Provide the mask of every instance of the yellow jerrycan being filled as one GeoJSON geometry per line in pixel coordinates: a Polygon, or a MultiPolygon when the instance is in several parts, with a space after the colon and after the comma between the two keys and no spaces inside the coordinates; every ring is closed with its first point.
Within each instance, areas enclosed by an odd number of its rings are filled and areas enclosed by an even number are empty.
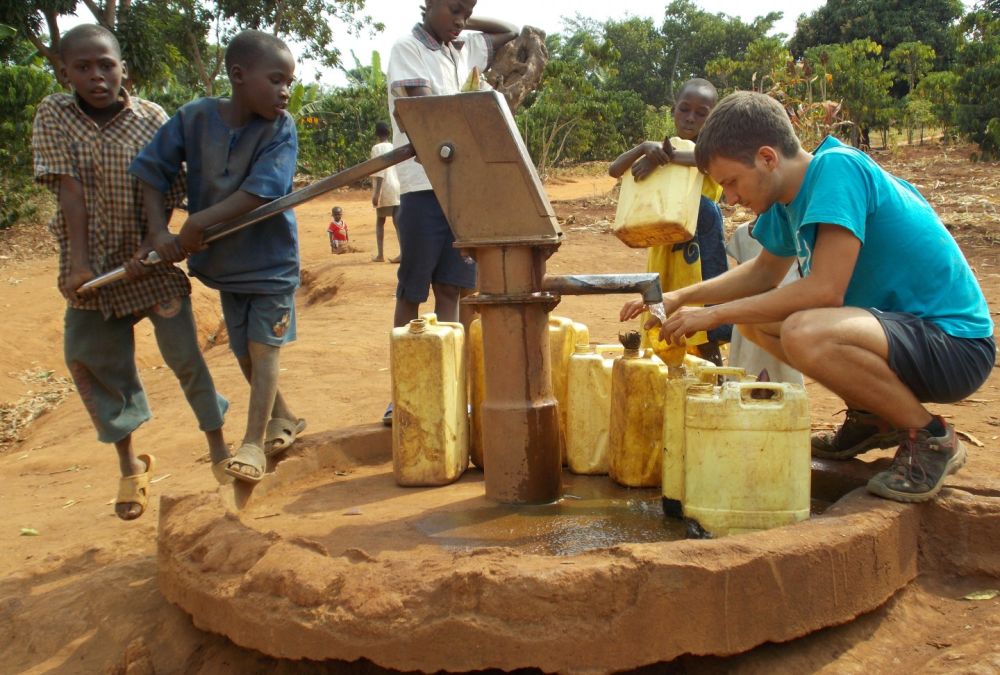
{"type": "Polygon", "coordinates": [[[570,471],[577,474],[598,475],[608,474],[608,453],[611,406],[612,372],[614,361],[624,353],[622,345],[600,345],[578,344],[570,359],[568,371],[567,436],[567,464],[570,471]]]}
{"type": "Polygon", "coordinates": [[[548,323],[548,330],[550,353],[551,377],[553,394],[557,402],[559,413],[559,426],[560,448],[563,466],[566,464],[566,447],[568,392],[568,366],[576,344],[589,342],[589,330],[587,326],[564,317],[550,316],[548,323]]]}
{"type": "Polygon", "coordinates": [[[485,361],[483,349],[482,322],[478,315],[470,323],[468,334],[468,360],[469,394],[471,410],[470,421],[470,436],[469,449],[471,461],[480,469],[484,468],[482,421],[483,402],[485,398],[485,361]]]}
{"type": "Polygon", "coordinates": [[[401,486],[432,486],[452,483],[460,477],[468,465],[469,435],[467,404],[467,387],[463,327],[457,323],[438,323],[434,314],[429,314],[392,330],[390,348],[393,408],[392,441],[394,477],[401,486]]]}
{"type": "MultiPolygon", "coordinates": [[[[630,170],[623,175],[613,230],[615,235],[625,244],[634,248],[645,248],[658,245],[673,244],[691,239],[695,232],[702,188],[703,176],[696,168],[671,163],[657,168],[641,181],[635,181],[630,170]]],[[[670,141],[675,150],[690,151],[694,149],[694,142],[674,137],[670,141]]]]}
{"type": "Polygon", "coordinates": [[[715,537],[773,528],[809,518],[811,470],[810,443],[810,422],[807,397],[804,387],[787,383],[726,381],[720,387],[700,386],[690,388],[687,393],[685,420],[683,513],[715,537]]]}
{"type": "Polygon", "coordinates": [[[609,437],[609,476],[621,485],[631,487],[659,487],[661,480],[661,445],[664,416],[664,400],[667,369],[648,348],[644,353],[638,348],[641,338],[637,331],[631,331],[621,338],[624,348],[623,356],[615,361],[612,372],[612,395],[609,437]]]}

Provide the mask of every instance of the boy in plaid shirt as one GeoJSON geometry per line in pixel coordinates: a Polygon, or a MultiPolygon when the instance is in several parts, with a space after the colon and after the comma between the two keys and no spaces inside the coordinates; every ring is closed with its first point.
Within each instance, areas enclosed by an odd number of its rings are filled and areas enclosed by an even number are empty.
{"type": "MultiPolygon", "coordinates": [[[[109,30],[96,25],[81,25],[67,32],[60,45],[63,79],[71,84],[74,94],[54,93],[39,105],[33,127],[34,178],[57,194],[59,207],[50,227],[60,245],[59,287],[68,302],[65,318],[64,348],[67,365],[102,442],[115,444],[122,476],[114,509],[119,518],[130,521],[142,515],[147,504],[153,456],[135,454],[132,432],[151,416],[135,364],[133,326],[143,318],[150,318],[163,359],[174,371],[208,441],[213,464],[219,467],[229,458],[222,428],[228,402],[218,395],[199,349],[190,299],[190,285],[183,272],[170,264],[147,268],[132,261],[138,251],[151,249],[167,234],[165,229],[146,224],[139,183],[127,173],[130,162],[167,118],[158,105],[129,95],[121,86],[126,70],[117,40],[109,30]],[[81,284],[124,263],[129,267],[129,279],[83,294],[76,293],[81,284]]],[[[168,205],[176,205],[184,179],[177,180],[168,205]]]]}

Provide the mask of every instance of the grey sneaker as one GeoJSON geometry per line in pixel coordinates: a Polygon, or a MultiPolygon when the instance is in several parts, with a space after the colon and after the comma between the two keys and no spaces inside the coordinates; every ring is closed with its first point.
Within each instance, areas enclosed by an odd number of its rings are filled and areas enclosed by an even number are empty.
{"type": "Polygon", "coordinates": [[[894,428],[875,414],[847,408],[845,422],[834,431],[817,432],[811,436],[811,450],[814,457],[837,460],[847,460],[874,448],[887,448],[899,445],[905,437],[904,433],[894,428]]]}
{"type": "Polygon", "coordinates": [[[869,491],[881,497],[903,502],[921,502],[931,499],[939,492],[947,475],[954,473],[965,464],[967,456],[964,445],[955,433],[953,425],[947,423],[945,436],[935,437],[922,429],[910,429],[897,451],[892,465],[888,470],[880,472],[871,478],[867,485],[869,491]]]}

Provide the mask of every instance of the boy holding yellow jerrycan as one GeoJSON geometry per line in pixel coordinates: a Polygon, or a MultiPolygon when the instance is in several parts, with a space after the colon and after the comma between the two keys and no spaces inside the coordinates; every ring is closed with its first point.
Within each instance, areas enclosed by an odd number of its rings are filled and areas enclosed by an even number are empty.
{"type": "MultiPolygon", "coordinates": [[[[701,197],[698,204],[697,226],[693,237],[679,242],[652,246],[648,249],[647,271],[659,273],[662,290],[667,291],[685,287],[722,274],[728,267],[725,249],[722,215],[717,204],[722,195],[722,188],[707,175],[701,178],[701,197]]],[[[692,142],[696,140],[707,117],[717,102],[718,95],[714,86],[705,79],[692,79],[685,83],[678,94],[673,113],[677,134],[685,149],[675,150],[669,139],[662,143],[648,141],[640,144],[616,158],[609,167],[609,175],[620,178],[631,168],[632,177],[638,182],[648,179],[658,168],[672,163],[688,167],[695,167],[692,142]]],[[[718,365],[722,365],[719,344],[729,339],[730,326],[725,325],[706,332],[699,332],[689,337],[686,343],[692,352],[718,365]]],[[[668,345],[643,333],[643,347],[652,347],[662,360],[679,363],[684,351],[675,349],[672,356],[667,354],[668,345]]],[[[619,314],[622,322],[642,315],[642,325],[649,317],[642,299],[626,302],[619,314]]]]}

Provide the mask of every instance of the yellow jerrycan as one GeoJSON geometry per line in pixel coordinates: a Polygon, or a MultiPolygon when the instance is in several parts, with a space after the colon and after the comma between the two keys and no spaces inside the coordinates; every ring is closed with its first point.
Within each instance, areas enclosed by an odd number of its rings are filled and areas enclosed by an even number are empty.
{"type": "Polygon", "coordinates": [[[811,460],[810,455],[810,422],[807,396],[804,387],[787,383],[726,381],[719,387],[691,387],[686,398],[685,425],[683,513],[685,517],[696,520],[705,530],[717,537],[776,527],[808,519],[810,511],[811,460]]]}
{"type": "Polygon", "coordinates": [[[638,346],[641,339],[639,332],[631,331],[623,337],[624,353],[614,364],[612,371],[612,397],[609,436],[609,476],[621,485],[632,487],[658,487],[661,482],[661,444],[664,419],[664,402],[667,367],[654,357],[650,349],[641,352],[638,346]]]}
{"type": "Polygon", "coordinates": [[[577,474],[599,475],[608,474],[608,453],[611,404],[612,371],[614,362],[623,352],[622,345],[600,345],[578,344],[570,360],[568,370],[567,439],[567,464],[570,471],[577,474]]]}
{"type": "Polygon", "coordinates": [[[589,330],[587,326],[564,317],[550,316],[548,323],[552,387],[559,411],[559,426],[560,448],[563,466],[566,464],[566,445],[568,393],[568,366],[576,344],[589,343],[589,330]]]}
{"type": "Polygon", "coordinates": [[[685,425],[686,403],[689,391],[696,391],[710,395],[719,376],[731,376],[741,379],[745,378],[745,372],[742,368],[717,367],[713,363],[686,353],[681,367],[669,369],[665,392],[665,408],[662,441],[662,478],[661,483],[663,511],[668,517],[679,518],[683,515],[682,506],[685,496],[685,425]]]}
{"type": "MultiPolygon", "coordinates": [[[[703,176],[696,168],[671,163],[657,168],[641,181],[635,181],[630,170],[623,175],[613,230],[615,235],[625,244],[634,248],[645,248],[658,245],[673,244],[691,239],[695,232],[702,188],[703,176]]],[[[694,149],[694,142],[674,137],[669,139],[674,149],[690,151],[694,149]]]]}
{"type": "Polygon", "coordinates": [[[468,466],[469,436],[466,369],[464,351],[464,330],[459,323],[438,323],[434,314],[427,314],[391,331],[390,350],[393,407],[392,442],[394,475],[397,483],[403,486],[427,486],[444,485],[456,481],[468,466]]]}
{"type": "Polygon", "coordinates": [[[481,318],[477,316],[470,324],[468,335],[468,358],[469,394],[471,410],[470,423],[470,439],[469,448],[471,461],[480,469],[484,468],[483,438],[482,431],[482,410],[485,397],[485,362],[483,348],[482,323],[481,318]]]}

